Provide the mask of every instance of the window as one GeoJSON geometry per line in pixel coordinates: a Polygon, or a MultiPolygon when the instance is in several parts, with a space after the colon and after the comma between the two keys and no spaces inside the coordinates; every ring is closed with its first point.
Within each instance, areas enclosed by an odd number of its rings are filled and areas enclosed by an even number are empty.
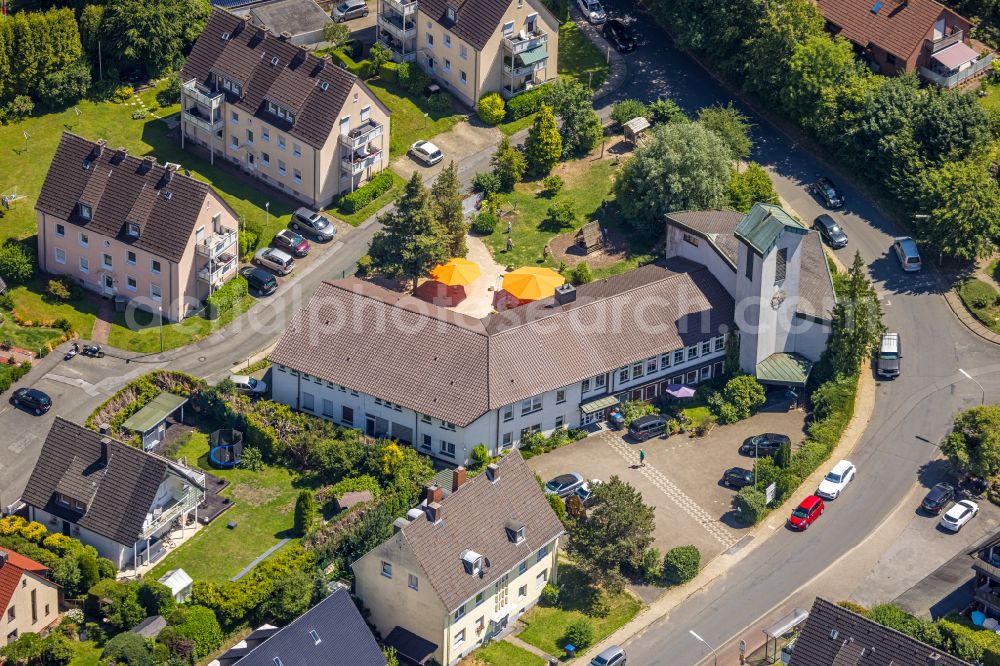
{"type": "Polygon", "coordinates": [[[714,351],[722,351],[725,346],[725,336],[719,336],[714,339],[714,351]]]}
{"type": "Polygon", "coordinates": [[[620,369],[619,374],[619,382],[623,383],[629,381],[629,370],[628,367],[620,369]]]}
{"type": "Polygon", "coordinates": [[[381,575],[382,575],[388,578],[392,578],[392,564],[383,560],[381,563],[381,575]]]}
{"type": "Polygon", "coordinates": [[[302,181],[301,171],[298,169],[293,169],[293,181],[296,183],[301,183],[302,181]]]}
{"type": "Polygon", "coordinates": [[[525,400],[521,401],[521,414],[522,416],[542,410],[542,400],[541,396],[536,396],[525,400]]]}
{"type": "Polygon", "coordinates": [[[775,273],[775,285],[779,285],[782,284],[786,277],[787,257],[787,248],[782,248],[777,250],[775,273]]]}
{"type": "Polygon", "coordinates": [[[887,53],[886,56],[886,60],[887,64],[895,64],[896,60],[895,56],[891,53],[887,53]]]}
{"type": "Polygon", "coordinates": [[[518,594],[518,599],[520,600],[526,598],[527,594],[527,585],[523,585],[519,587],[518,594]]]}
{"type": "Polygon", "coordinates": [[[465,643],[465,629],[463,629],[455,634],[454,643],[455,647],[460,646],[465,643]]]}
{"type": "Polygon", "coordinates": [[[441,426],[442,429],[450,431],[456,431],[456,424],[446,421],[442,421],[441,426]]]}
{"type": "Polygon", "coordinates": [[[103,256],[103,264],[104,268],[108,268],[108,269],[112,268],[113,264],[113,260],[110,254],[105,253],[103,256]]]}
{"type": "Polygon", "coordinates": [[[151,272],[155,275],[159,275],[161,271],[161,266],[160,262],[156,260],[152,260],[151,265],[151,272]]]}
{"type": "Polygon", "coordinates": [[[561,404],[566,402],[566,393],[564,389],[556,390],[556,404],[561,404]]]}
{"type": "Polygon", "coordinates": [[[696,383],[698,378],[698,371],[689,371],[686,376],[686,383],[696,383]]]}
{"type": "Polygon", "coordinates": [[[237,112],[232,110],[231,115],[231,120],[234,124],[238,124],[239,122],[239,116],[237,112]]]}
{"type": "Polygon", "coordinates": [[[280,175],[286,175],[286,167],[285,163],[281,160],[279,160],[278,163],[278,170],[280,175]]]}
{"type": "Polygon", "coordinates": [[[701,355],[707,355],[711,353],[711,341],[705,341],[701,343],[701,355]]]}
{"type": "Polygon", "coordinates": [[[301,147],[298,143],[293,143],[293,156],[300,157],[302,153],[301,151],[301,147]]]}
{"type": "Polygon", "coordinates": [[[505,37],[509,37],[513,34],[514,24],[513,22],[508,22],[503,25],[503,34],[505,37]]]}
{"type": "Polygon", "coordinates": [[[131,276],[127,276],[127,289],[131,291],[137,291],[137,282],[135,278],[131,276]]]}
{"type": "Polygon", "coordinates": [[[82,247],[89,247],[89,235],[85,233],[79,233],[79,242],[82,247]]]}
{"type": "Polygon", "coordinates": [[[428,33],[427,35],[426,33],[426,44],[429,48],[433,47],[434,43],[433,35],[428,33]]]}
{"type": "Polygon", "coordinates": [[[459,52],[460,58],[464,60],[468,59],[468,51],[466,46],[464,45],[460,45],[459,48],[459,52]]]}
{"type": "Polygon", "coordinates": [[[342,406],[342,422],[347,425],[353,426],[354,422],[354,411],[352,407],[342,406]]]}
{"type": "Polygon", "coordinates": [[[684,233],[683,236],[683,240],[693,246],[698,247],[699,243],[699,239],[695,236],[684,233]]]}
{"type": "Polygon", "coordinates": [[[453,614],[453,619],[456,621],[464,617],[465,613],[465,606],[463,605],[458,608],[453,614]]]}
{"type": "Polygon", "coordinates": [[[265,167],[270,165],[270,157],[268,153],[266,152],[262,152],[261,156],[262,158],[262,162],[265,167]]]}
{"type": "Polygon", "coordinates": [[[414,590],[418,590],[418,577],[412,574],[408,574],[408,587],[414,590]]]}
{"type": "Polygon", "coordinates": [[[131,222],[127,222],[127,234],[132,237],[138,237],[140,234],[140,229],[138,224],[131,222]]]}
{"type": "Polygon", "coordinates": [[[514,409],[513,405],[509,405],[503,408],[503,419],[505,422],[513,420],[514,415],[514,409]]]}
{"type": "Polygon", "coordinates": [[[85,273],[89,273],[89,260],[84,257],[79,257],[79,268],[80,272],[85,273]]]}
{"type": "Polygon", "coordinates": [[[698,347],[699,346],[695,345],[687,348],[687,359],[690,360],[694,359],[698,357],[698,347]]]}
{"type": "Polygon", "coordinates": [[[162,297],[161,294],[161,290],[160,286],[155,284],[150,284],[150,295],[153,300],[160,301],[162,297]]]}
{"type": "Polygon", "coordinates": [[[263,127],[261,131],[261,137],[263,141],[268,142],[269,142],[269,129],[265,127],[263,127]]]}
{"type": "Polygon", "coordinates": [[[323,399],[322,404],[322,415],[329,418],[333,418],[334,414],[334,404],[331,400],[323,399]]]}
{"type": "Polygon", "coordinates": [[[252,130],[247,128],[246,133],[246,141],[248,144],[252,144],[254,140],[254,135],[252,130]]]}
{"type": "Polygon", "coordinates": [[[87,221],[91,220],[92,216],[92,210],[90,206],[81,203],[79,206],[81,219],[87,221]]]}
{"type": "Polygon", "coordinates": [[[543,587],[547,582],[547,569],[545,569],[536,576],[536,587],[543,587]]]}
{"type": "Polygon", "coordinates": [[[507,447],[512,445],[512,432],[507,432],[502,435],[502,446],[507,447]]]}
{"type": "Polygon", "coordinates": [[[65,226],[62,224],[56,224],[55,228],[55,232],[57,237],[65,237],[65,226]]]}
{"type": "Polygon", "coordinates": [[[444,59],[444,68],[443,68],[445,72],[450,72],[451,68],[451,64],[449,59],[444,59]]]}
{"type": "Polygon", "coordinates": [[[369,120],[371,116],[371,105],[361,108],[360,118],[362,122],[369,120]]]}
{"type": "Polygon", "coordinates": [[[548,555],[549,551],[549,546],[545,545],[537,552],[536,561],[540,561],[544,559],[548,555]]]}
{"type": "Polygon", "coordinates": [[[598,389],[602,389],[606,386],[607,376],[602,374],[595,377],[595,387],[598,389]]]}
{"type": "Polygon", "coordinates": [[[644,367],[642,362],[632,365],[632,373],[633,379],[641,378],[644,373],[644,367]]]}
{"type": "MultiPolygon", "coordinates": [[[[36,623],[38,619],[37,610],[37,590],[33,589],[30,593],[30,600],[32,623],[36,623]]],[[[27,580],[22,578],[22,588],[25,588],[27,585],[27,580]]]]}
{"type": "Polygon", "coordinates": [[[518,567],[518,575],[521,575],[525,573],[527,569],[527,560],[525,560],[520,563],[518,567]]]}
{"type": "Polygon", "coordinates": [[[422,443],[421,448],[422,448],[428,451],[432,450],[433,438],[428,434],[422,434],[422,443]]]}
{"type": "MultiPolygon", "coordinates": [[[[449,34],[445,34],[443,38],[443,41],[445,48],[451,48],[451,38],[449,34]]],[[[449,12],[453,12],[454,11],[449,8],[449,12]]]]}
{"type": "Polygon", "coordinates": [[[423,414],[421,414],[421,422],[424,423],[428,424],[432,423],[432,419],[429,415],[423,414]]]}
{"type": "Polygon", "coordinates": [[[66,258],[65,251],[59,248],[55,248],[55,259],[57,263],[64,264],[66,263],[66,258]]]}
{"type": "Polygon", "coordinates": [[[565,425],[565,416],[558,416],[555,420],[555,429],[562,429],[565,425]]]}
{"type": "Polygon", "coordinates": [[[536,424],[531,426],[527,427],[521,429],[520,435],[521,439],[523,439],[532,433],[541,431],[541,424],[536,424]]]}
{"type": "Polygon", "coordinates": [[[683,350],[676,350],[673,354],[673,360],[674,364],[683,363],[685,359],[683,350]]]}
{"type": "Polygon", "coordinates": [[[314,395],[303,391],[302,394],[301,405],[301,409],[309,411],[314,411],[314,395]]]}
{"type": "Polygon", "coordinates": [[[646,363],[646,373],[648,374],[656,372],[657,368],[657,360],[655,357],[647,360],[646,363]]]}
{"type": "Polygon", "coordinates": [[[132,265],[136,265],[136,255],[134,251],[130,250],[126,252],[126,258],[127,264],[132,265]]]}
{"type": "Polygon", "coordinates": [[[748,280],[753,278],[753,271],[754,255],[752,251],[748,246],[745,246],[746,262],[745,276],[748,280]]]}
{"type": "Polygon", "coordinates": [[[447,457],[455,457],[455,444],[453,443],[442,440],[439,445],[439,453],[447,457]]]}
{"type": "Polygon", "coordinates": [[[49,616],[50,612],[50,606],[49,604],[45,604],[44,609],[44,613],[46,617],[49,616]]]}
{"type": "Polygon", "coordinates": [[[586,379],[581,382],[581,393],[585,393],[590,391],[591,383],[591,379],[586,379]]]}
{"type": "Polygon", "coordinates": [[[15,607],[12,604],[12,606],[8,608],[8,622],[12,621],[15,619],[16,615],[15,611],[15,607]]]}
{"type": "Polygon", "coordinates": [[[278,139],[278,146],[280,150],[284,151],[286,146],[285,137],[279,134],[278,139]]]}
{"type": "Polygon", "coordinates": [[[231,146],[234,150],[235,149],[239,148],[239,144],[238,139],[235,135],[231,135],[231,146]]]}
{"type": "Polygon", "coordinates": [[[661,355],[660,362],[661,369],[669,367],[670,363],[670,353],[665,353],[661,355]]]}

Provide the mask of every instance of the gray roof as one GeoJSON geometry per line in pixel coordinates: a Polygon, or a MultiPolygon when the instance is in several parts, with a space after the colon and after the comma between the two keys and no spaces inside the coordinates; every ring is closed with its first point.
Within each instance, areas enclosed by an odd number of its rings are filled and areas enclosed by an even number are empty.
{"type": "Polygon", "coordinates": [[[178,262],[187,248],[197,220],[211,189],[207,184],[176,172],[168,172],[167,167],[130,155],[64,131],[36,203],[36,209],[56,218],[130,245],[173,262],[178,262]],[[138,224],[141,230],[138,238],[127,235],[126,221],[138,224]],[[90,222],[80,218],[80,203],[90,206],[92,213],[90,222]]]}
{"type": "Polygon", "coordinates": [[[732,330],[734,305],[732,298],[704,266],[676,257],[576,288],[577,301],[557,307],[552,297],[479,320],[353,278],[322,283],[307,306],[296,315],[270,356],[272,361],[319,378],[386,399],[422,413],[465,426],[488,411],[732,330]]]}
{"type": "Polygon", "coordinates": [[[246,8],[253,18],[254,24],[266,28],[276,35],[286,32],[294,37],[301,34],[322,30],[325,25],[332,22],[330,16],[313,0],[272,0],[246,8]]]}
{"type": "Polygon", "coordinates": [[[744,215],[738,211],[724,210],[705,210],[703,211],[681,211],[670,213],[666,216],[668,222],[695,233],[709,241],[723,258],[735,268],[738,262],[738,243],[734,233],[737,226],[743,219],[744,215]]]}
{"type": "Polygon", "coordinates": [[[46,511],[121,544],[131,546],[137,540],[158,488],[169,468],[167,461],[68,421],[57,416],[50,429],[21,498],[26,504],[46,511]],[[55,498],[60,491],[88,505],[82,514],[59,504],[55,498]],[[102,448],[106,448],[106,455],[102,455],[102,448]]]}
{"type": "MultiPolygon", "coordinates": [[[[502,18],[514,0],[419,0],[419,11],[426,14],[439,24],[462,39],[478,50],[482,50],[490,39],[500,28],[502,18]],[[455,21],[450,21],[447,16],[447,10],[449,6],[455,9],[455,21]]],[[[539,10],[552,14],[542,3],[538,3],[539,10]]]]}
{"type": "Polygon", "coordinates": [[[821,598],[816,598],[803,630],[796,641],[789,666],[926,666],[932,663],[936,666],[972,666],[966,662],[892,629],[883,626],[864,617],[821,598]],[[933,662],[928,659],[933,655],[938,655],[938,660],[933,662]]]}
{"type": "Polygon", "coordinates": [[[760,255],[766,254],[776,241],[779,236],[786,231],[803,234],[808,233],[808,229],[777,205],[756,203],[737,226],[735,232],[736,237],[742,239],[760,255]]]}
{"type": "Polygon", "coordinates": [[[162,615],[154,615],[148,617],[134,627],[129,630],[131,633],[135,633],[146,638],[154,638],[168,625],[162,615]]]}
{"type": "Polygon", "coordinates": [[[836,298],[827,260],[819,233],[811,230],[800,245],[801,250],[798,313],[826,320],[831,320],[836,298]]]}

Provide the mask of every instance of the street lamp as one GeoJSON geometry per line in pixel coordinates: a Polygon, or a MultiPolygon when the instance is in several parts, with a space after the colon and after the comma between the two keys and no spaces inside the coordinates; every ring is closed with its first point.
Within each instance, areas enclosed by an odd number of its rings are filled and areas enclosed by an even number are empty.
{"type": "Polygon", "coordinates": [[[689,630],[689,633],[696,639],[705,645],[712,652],[713,656],[713,664],[717,665],[717,653],[715,649],[693,630],[689,630]]]}
{"type": "Polygon", "coordinates": [[[162,306],[158,306],[159,318],[159,327],[160,349],[160,353],[163,353],[164,348],[163,335],[163,321],[162,306]]]}
{"type": "Polygon", "coordinates": [[[968,379],[975,383],[980,389],[982,393],[981,405],[985,405],[985,396],[986,396],[984,387],[973,377],[967,372],[963,369],[959,368],[959,372],[963,375],[968,379]]]}
{"type": "Polygon", "coordinates": [[[265,203],[265,230],[268,228],[269,224],[269,201],[265,203]]]}

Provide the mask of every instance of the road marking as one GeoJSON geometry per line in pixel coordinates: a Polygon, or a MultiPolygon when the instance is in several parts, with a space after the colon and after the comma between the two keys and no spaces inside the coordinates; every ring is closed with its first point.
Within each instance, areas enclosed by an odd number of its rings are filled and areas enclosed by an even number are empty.
{"type": "Polygon", "coordinates": [[[49,373],[42,378],[61,383],[79,388],[93,398],[102,395],[95,385],[80,378],[75,378],[67,377],[53,373],[49,373]]]}

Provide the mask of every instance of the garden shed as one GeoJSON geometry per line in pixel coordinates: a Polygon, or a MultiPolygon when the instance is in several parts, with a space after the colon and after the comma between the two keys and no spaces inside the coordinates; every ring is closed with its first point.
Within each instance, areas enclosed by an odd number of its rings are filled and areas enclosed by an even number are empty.
{"type": "Polygon", "coordinates": [[[130,417],[122,424],[122,428],[127,431],[139,433],[141,437],[143,449],[148,452],[164,439],[167,427],[167,419],[176,412],[180,411],[179,420],[183,421],[183,406],[188,402],[188,398],[166,392],[161,392],[146,405],[130,417]]]}
{"type": "Polygon", "coordinates": [[[586,224],[577,232],[575,240],[576,244],[587,254],[601,250],[604,244],[603,233],[598,222],[594,221],[586,224]]]}
{"type": "Polygon", "coordinates": [[[630,120],[623,125],[625,140],[636,146],[639,141],[651,125],[645,117],[638,117],[630,120]]]}
{"type": "Polygon", "coordinates": [[[181,568],[170,570],[157,581],[169,588],[174,599],[178,603],[184,603],[191,599],[192,593],[193,579],[181,568]]]}

